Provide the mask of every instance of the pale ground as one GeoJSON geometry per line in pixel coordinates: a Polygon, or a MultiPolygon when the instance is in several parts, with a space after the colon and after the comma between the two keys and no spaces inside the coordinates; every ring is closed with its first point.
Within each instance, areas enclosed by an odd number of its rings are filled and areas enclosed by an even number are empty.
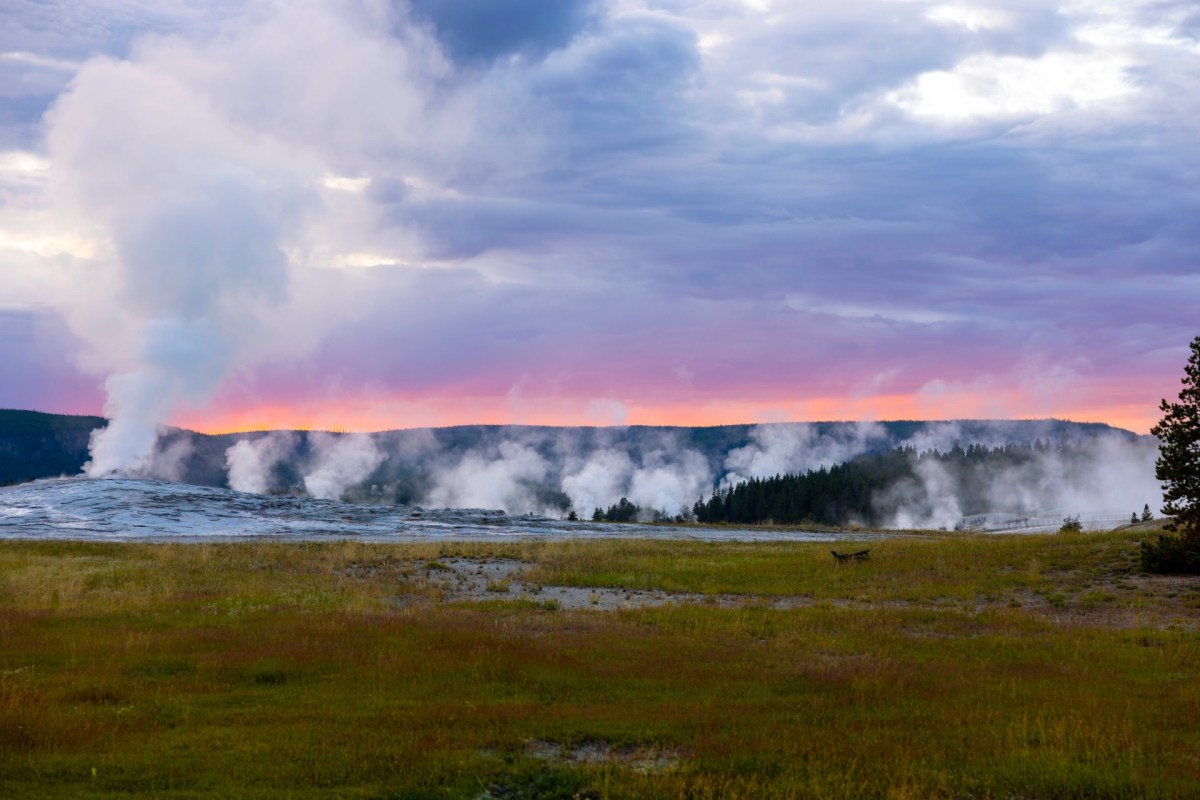
{"type": "MultiPolygon", "coordinates": [[[[1002,597],[979,598],[972,602],[951,599],[917,602],[898,600],[881,603],[850,598],[817,598],[802,595],[774,596],[744,594],[710,594],[613,588],[542,585],[522,580],[522,574],[530,565],[512,558],[453,558],[396,565],[396,575],[408,589],[396,597],[397,605],[417,605],[430,602],[526,601],[557,609],[609,611],[660,606],[670,604],[701,604],[733,607],[749,605],[785,609],[822,605],[866,609],[883,605],[894,608],[924,608],[977,614],[992,610],[1020,608],[1060,624],[1123,628],[1146,627],[1157,629],[1200,630],[1200,576],[1109,575],[1076,589],[1049,590],[1045,595],[1025,589],[1002,597]]],[[[1068,575],[1045,573],[1050,586],[1072,586],[1068,575]]],[[[360,577],[376,577],[375,567],[360,571],[352,567],[347,574],[360,577]]],[[[839,566],[831,562],[830,569],[854,569],[854,564],[839,566]]]]}

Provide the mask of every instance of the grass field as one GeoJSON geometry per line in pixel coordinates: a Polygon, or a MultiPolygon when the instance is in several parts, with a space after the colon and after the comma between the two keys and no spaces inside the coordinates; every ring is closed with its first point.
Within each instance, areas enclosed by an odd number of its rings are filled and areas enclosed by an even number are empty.
{"type": "Polygon", "coordinates": [[[1123,798],[1200,796],[1200,579],[1142,576],[1135,571],[1139,531],[1067,536],[916,536],[872,541],[870,562],[835,565],[826,544],[729,544],[627,540],[442,545],[290,544],[252,542],[223,544],[0,543],[0,797],[693,798],[1123,798]],[[498,583],[476,598],[453,600],[441,559],[521,559],[521,584],[548,587],[517,596],[498,583]],[[547,598],[555,586],[677,591],[686,603],[614,610],[565,610],[547,598]]]}

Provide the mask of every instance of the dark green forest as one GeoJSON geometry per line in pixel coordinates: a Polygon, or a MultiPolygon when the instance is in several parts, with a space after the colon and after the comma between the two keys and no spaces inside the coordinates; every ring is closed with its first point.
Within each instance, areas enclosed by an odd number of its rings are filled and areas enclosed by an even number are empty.
{"type": "Polygon", "coordinates": [[[36,412],[0,409],[0,485],[8,485],[44,477],[78,474],[88,459],[88,444],[92,430],[104,426],[107,422],[101,417],[59,415],[36,412]]]}

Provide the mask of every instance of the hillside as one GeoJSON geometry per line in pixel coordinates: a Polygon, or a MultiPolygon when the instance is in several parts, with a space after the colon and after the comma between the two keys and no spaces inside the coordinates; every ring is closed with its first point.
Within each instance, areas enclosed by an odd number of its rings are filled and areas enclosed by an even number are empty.
{"type": "MultiPolygon", "coordinates": [[[[127,475],[259,494],[303,496],[381,505],[501,509],[508,513],[621,521],[701,518],[710,522],[942,527],[972,524],[967,516],[1021,518],[1022,524],[1057,525],[1065,514],[1083,514],[1097,524],[1126,521],[1146,504],[1157,512],[1162,494],[1153,477],[1156,441],[1105,425],[1051,420],[1025,421],[928,421],[783,423],[705,427],[610,427],[468,426],[387,431],[369,434],[280,431],[213,435],[163,428],[152,456],[127,475]],[[896,455],[898,447],[911,455],[930,452],[971,454],[971,458],[916,461],[896,455]],[[1003,459],[974,463],[988,448],[1009,448],[1003,459]],[[714,489],[727,499],[713,505],[714,489]]],[[[88,437],[104,419],[0,410],[0,484],[79,473],[88,458],[88,437]]]]}
{"type": "Polygon", "coordinates": [[[0,485],[12,484],[43,477],[78,474],[88,457],[88,444],[91,431],[106,424],[102,417],[48,414],[34,411],[0,410],[0,485]]]}
{"type": "MultiPolygon", "coordinates": [[[[391,430],[368,435],[383,457],[379,464],[353,484],[387,484],[391,501],[412,502],[431,487],[434,475],[473,457],[486,464],[513,462],[516,449],[546,463],[542,478],[550,479],[571,461],[586,461],[595,453],[625,453],[636,467],[664,469],[682,452],[699,457],[692,467],[719,480],[737,469],[739,457],[747,466],[760,468],[767,462],[777,463],[782,473],[838,464],[860,454],[882,453],[904,443],[947,449],[954,443],[999,446],[1004,444],[1086,439],[1109,434],[1137,438],[1131,433],[1100,423],[1079,423],[1057,420],[958,420],[950,421],[891,421],[876,423],[837,422],[750,424],[705,427],[629,426],[607,428],[485,425],[391,430]]],[[[146,475],[206,486],[229,486],[228,449],[239,441],[261,442],[269,437],[287,442],[286,451],[272,466],[268,488],[276,492],[301,487],[308,463],[318,456],[314,433],[304,431],[264,432],[210,435],[166,428],[146,475]]],[[[22,410],[0,410],[0,484],[79,473],[88,458],[87,446],[91,431],[106,424],[102,417],[61,415],[22,410]]]]}

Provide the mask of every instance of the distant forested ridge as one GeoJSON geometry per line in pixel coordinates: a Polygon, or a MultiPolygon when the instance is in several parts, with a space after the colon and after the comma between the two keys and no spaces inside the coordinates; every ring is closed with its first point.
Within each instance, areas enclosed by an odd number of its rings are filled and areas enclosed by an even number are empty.
{"type": "MultiPolygon", "coordinates": [[[[1130,491],[1092,488],[1087,505],[1093,507],[1118,493],[1127,515],[1155,501],[1155,486],[1146,491],[1138,482],[1153,479],[1153,440],[1101,424],[1051,420],[953,420],[943,421],[824,422],[696,427],[621,426],[607,427],[478,426],[393,430],[362,435],[288,431],[204,434],[163,426],[153,452],[128,471],[134,476],[267,494],[314,494],[361,503],[492,508],[514,513],[625,521],[688,520],[747,523],[883,524],[901,506],[926,525],[956,524],[949,510],[971,513],[1055,507],[1063,497],[1078,498],[1081,492],[1040,493],[1039,485],[1067,486],[1059,472],[1091,459],[1080,473],[1095,477],[1108,460],[1130,464],[1130,491]],[[1123,442],[1123,453],[1104,455],[1094,443],[1123,442]],[[1020,485],[1011,493],[1000,491],[1006,482],[1020,485]],[[1006,464],[1021,476],[1004,475],[1006,464]]],[[[0,410],[0,484],[80,473],[87,459],[90,434],[107,423],[101,418],[0,410]]]]}
{"type": "Polygon", "coordinates": [[[1097,459],[1104,457],[1092,439],[1052,445],[1039,439],[1031,443],[1015,443],[994,447],[956,444],[946,452],[900,447],[884,453],[861,455],[841,464],[797,474],[753,479],[717,490],[709,497],[698,500],[691,510],[700,523],[853,525],[882,526],[894,524],[898,510],[928,507],[936,503],[950,503],[963,517],[1002,510],[1015,513],[1032,512],[1053,507],[1070,489],[1070,483],[1079,475],[1091,480],[1097,470],[1097,459]]]}
{"type": "Polygon", "coordinates": [[[102,417],[49,414],[39,412],[0,409],[0,486],[41,478],[78,474],[88,459],[88,447],[91,431],[106,425],[102,417]]]}

